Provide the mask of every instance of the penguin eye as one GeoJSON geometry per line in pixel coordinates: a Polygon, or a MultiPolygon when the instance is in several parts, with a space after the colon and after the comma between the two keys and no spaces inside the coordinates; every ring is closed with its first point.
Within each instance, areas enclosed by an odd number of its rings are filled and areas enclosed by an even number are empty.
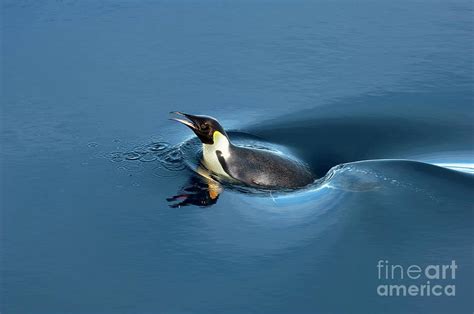
{"type": "Polygon", "coordinates": [[[200,126],[202,130],[206,130],[209,129],[209,125],[205,123],[202,123],[204,124],[200,124],[202,125],[200,126]]]}

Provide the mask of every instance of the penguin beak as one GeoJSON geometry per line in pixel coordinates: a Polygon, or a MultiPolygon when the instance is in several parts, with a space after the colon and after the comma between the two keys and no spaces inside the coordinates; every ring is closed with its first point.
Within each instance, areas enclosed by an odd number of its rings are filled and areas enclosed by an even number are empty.
{"type": "Polygon", "coordinates": [[[178,118],[173,118],[171,119],[187,126],[196,134],[203,144],[213,144],[213,135],[216,130],[225,135],[225,132],[218,122],[214,118],[207,116],[201,116],[188,114],[176,111],[171,113],[182,117],[178,118]]]}
{"type": "Polygon", "coordinates": [[[193,130],[197,130],[196,124],[194,123],[193,118],[194,116],[180,112],[176,111],[174,112],[170,112],[170,114],[174,114],[182,116],[188,119],[188,120],[183,119],[179,118],[172,118],[169,120],[173,120],[183,124],[187,126],[193,130]]]}

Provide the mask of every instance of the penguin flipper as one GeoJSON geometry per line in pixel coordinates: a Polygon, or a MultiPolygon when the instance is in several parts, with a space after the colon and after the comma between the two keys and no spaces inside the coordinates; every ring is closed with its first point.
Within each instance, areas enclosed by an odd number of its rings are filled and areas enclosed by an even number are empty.
{"type": "Polygon", "coordinates": [[[218,150],[216,150],[216,155],[219,162],[223,170],[233,179],[235,179],[230,172],[229,168],[225,159],[223,156],[222,151],[218,150]]]}

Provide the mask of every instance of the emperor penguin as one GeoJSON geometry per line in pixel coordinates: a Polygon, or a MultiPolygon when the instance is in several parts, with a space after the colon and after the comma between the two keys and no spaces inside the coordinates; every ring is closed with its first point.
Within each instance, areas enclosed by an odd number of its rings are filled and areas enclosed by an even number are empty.
{"type": "Polygon", "coordinates": [[[256,187],[273,189],[286,188],[296,188],[303,187],[315,181],[315,179],[313,175],[307,167],[300,163],[275,152],[264,150],[238,146],[233,144],[221,124],[214,117],[199,115],[195,115],[179,112],[170,112],[184,118],[172,118],[191,129],[202,142],[203,150],[203,154],[202,163],[205,168],[218,176],[231,181],[236,181],[252,187],[256,187]]]}

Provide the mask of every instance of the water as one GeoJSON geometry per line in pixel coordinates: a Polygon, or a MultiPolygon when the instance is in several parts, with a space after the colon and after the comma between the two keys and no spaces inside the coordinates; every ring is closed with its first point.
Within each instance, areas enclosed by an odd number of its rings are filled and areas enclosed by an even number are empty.
{"type": "Polygon", "coordinates": [[[473,278],[473,157],[473,7],[470,1],[425,1],[294,2],[192,1],[4,1],[2,19],[2,101],[1,176],[2,221],[1,308],[3,313],[278,313],[408,313],[472,313],[473,278]],[[225,185],[217,198],[209,198],[209,186],[192,170],[200,151],[189,129],[167,120],[169,110],[216,116],[240,144],[282,151],[308,164],[320,180],[303,190],[268,192],[225,185]],[[407,266],[457,263],[456,297],[378,297],[377,263],[380,259],[407,266]],[[188,199],[173,197],[189,193],[188,199]]]}

